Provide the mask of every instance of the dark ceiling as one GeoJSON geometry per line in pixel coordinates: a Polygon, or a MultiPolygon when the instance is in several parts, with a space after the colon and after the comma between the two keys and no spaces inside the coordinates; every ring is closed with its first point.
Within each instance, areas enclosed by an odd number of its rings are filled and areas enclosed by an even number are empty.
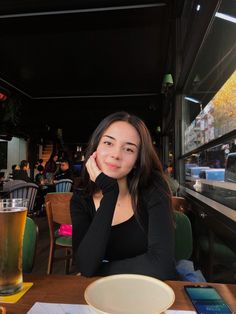
{"type": "Polygon", "coordinates": [[[160,122],[162,111],[161,107],[162,102],[161,87],[164,74],[174,68],[171,53],[172,30],[175,18],[181,9],[183,1],[177,1],[178,7],[172,0],[154,1],[93,1],[46,1],[38,0],[33,1],[1,0],[0,19],[0,86],[9,91],[17,106],[21,103],[18,112],[21,131],[29,135],[44,136],[48,129],[62,128],[65,140],[71,142],[86,142],[89,136],[101,118],[116,110],[126,110],[141,116],[145,121],[152,132],[160,122]]]}

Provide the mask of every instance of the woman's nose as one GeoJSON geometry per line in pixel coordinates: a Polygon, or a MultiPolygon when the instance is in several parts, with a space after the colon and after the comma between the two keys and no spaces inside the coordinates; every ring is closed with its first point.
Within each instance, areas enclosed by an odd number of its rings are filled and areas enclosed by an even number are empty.
{"type": "Polygon", "coordinates": [[[112,151],[112,153],[111,157],[115,159],[120,159],[120,155],[121,151],[119,147],[114,147],[112,151]]]}

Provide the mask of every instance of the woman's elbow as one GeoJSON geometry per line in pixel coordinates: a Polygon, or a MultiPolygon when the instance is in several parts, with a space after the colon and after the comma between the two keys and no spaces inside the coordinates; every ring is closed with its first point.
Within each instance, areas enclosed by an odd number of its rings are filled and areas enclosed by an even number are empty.
{"type": "Polygon", "coordinates": [[[96,275],[97,268],[96,265],[94,265],[90,263],[86,260],[84,260],[80,258],[76,258],[76,267],[78,271],[79,272],[80,272],[82,276],[89,277],[97,276],[96,275]]]}
{"type": "Polygon", "coordinates": [[[167,258],[161,259],[160,257],[152,256],[151,261],[151,265],[150,270],[153,274],[153,276],[161,280],[173,280],[177,279],[177,273],[176,269],[175,262],[174,258],[167,258]]]}

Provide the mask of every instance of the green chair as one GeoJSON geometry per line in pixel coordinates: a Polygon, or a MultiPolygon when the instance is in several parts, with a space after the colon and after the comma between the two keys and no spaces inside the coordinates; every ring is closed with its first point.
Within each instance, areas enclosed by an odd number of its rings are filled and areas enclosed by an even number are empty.
{"type": "Polygon", "coordinates": [[[36,252],[38,236],[38,227],[33,220],[29,217],[27,217],[26,220],[25,230],[24,234],[23,243],[23,273],[28,273],[32,272],[32,271],[34,264],[36,252]]]}
{"type": "Polygon", "coordinates": [[[193,248],[192,230],[191,223],[187,215],[182,212],[174,210],[174,214],[175,228],[175,255],[176,261],[177,261],[185,259],[186,260],[190,258],[192,254],[193,248]]]}

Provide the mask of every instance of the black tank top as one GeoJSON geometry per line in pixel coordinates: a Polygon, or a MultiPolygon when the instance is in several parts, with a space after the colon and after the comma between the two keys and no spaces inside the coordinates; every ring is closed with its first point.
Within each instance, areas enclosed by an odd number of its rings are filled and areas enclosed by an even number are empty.
{"type": "Polygon", "coordinates": [[[119,224],[112,226],[108,244],[105,256],[108,261],[112,261],[114,260],[132,257],[142,254],[146,252],[148,243],[146,235],[137,221],[134,215],[127,220],[119,224]]]}

